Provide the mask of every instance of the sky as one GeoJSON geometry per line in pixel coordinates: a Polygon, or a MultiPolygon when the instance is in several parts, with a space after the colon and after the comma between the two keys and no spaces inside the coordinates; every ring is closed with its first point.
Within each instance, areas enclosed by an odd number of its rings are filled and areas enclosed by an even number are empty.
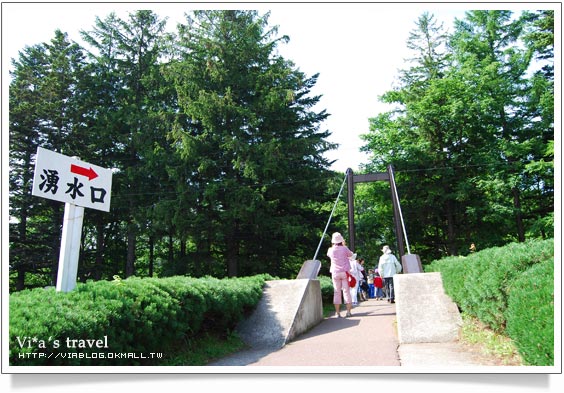
{"type": "MultiPolygon", "coordinates": [[[[78,31],[92,29],[96,16],[103,18],[113,11],[123,18],[136,9],[151,9],[163,18],[167,16],[169,29],[174,29],[177,23],[185,20],[184,13],[191,9],[215,8],[256,9],[262,12],[270,11],[269,24],[278,27],[279,34],[291,37],[289,43],[280,45],[279,50],[284,57],[293,61],[298,68],[309,76],[319,73],[318,81],[311,94],[321,95],[321,102],[314,108],[317,112],[324,109],[331,115],[320,127],[331,131],[330,141],[340,146],[325,155],[330,160],[336,160],[331,169],[345,173],[348,167],[356,171],[371,158],[360,150],[364,143],[360,136],[369,132],[369,119],[390,108],[379,101],[379,97],[395,85],[400,69],[407,67],[404,60],[412,56],[405,44],[411,31],[416,28],[415,22],[423,12],[431,12],[447,31],[453,31],[453,18],[463,18],[466,10],[479,8],[477,3],[345,3],[276,3],[270,2],[248,3],[195,3],[107,2],[2,3],[2,62],[3,81],[9,80],[7,74],[11,58],[18,58],[18,52],[25,47],[52,40],[56,28],[68,33],[70,39],[83,45],[78,31]]],[[[505,3],[499,4],[487,3],[488,8],[524,9],[527,4],[505,3]]],[[[533,8],[538,9],[540,5],[536,3],[533,8]]]]}
{"type": "MultiPolygon", "coordinates": [[[[325,155],[329,160],[336,160],[331,169],[344,173],[348,167],[358,171],[360,164],[368,160],[367,156],[359,151],[363,143],[359,136],[368,132],[369,118],[386,109],[378,101],[378,96],[390,89],[407,53],[405,49],[405,42],[419,15],[426,10],[437,10],[437,15],[452,24],[452,16],[463,16],[461,8],[453,5],[445,6],[377,4],[327,4],[266,3],[250,4],[234,3],[228,6],[239,9],[252,8],[263,12],[271,11],[269,21],[272,26],[278,26],[279,35],[289,35],[290,43],[280,45],[279,50],[283,56],[293,61],[298,68],[309,76],[319,73],[319,79],[311,94],[323,96],[315,110],[325,109],[331,116],[320,126],[323,130],[328,129],[332,134],[328,141],[339,144],[339,148],[325,155]]],[[[68,34],[70,39],[83,44],[78,31],[91,29],[94,25],[96,16],[103,18],[113,11],[125,18],[128,12],[138,9],[151,9],[163,18],[168,17],[168,27],[174,29],[176,22],[184,22],[184,12],[197,7],[193,4],[171,3],[102,3],[88,4],[76,3],[2,3],[2,55],[3,73],[7,72],[12,58],[18,58],[18,54],[24,47],[51,41],[57,28],[68,34]]],[[[227,4],[207,4],[205,8],[220,8],[227,4]]],[[[2,80],[9,80],[5,73],[2,80]]]]}

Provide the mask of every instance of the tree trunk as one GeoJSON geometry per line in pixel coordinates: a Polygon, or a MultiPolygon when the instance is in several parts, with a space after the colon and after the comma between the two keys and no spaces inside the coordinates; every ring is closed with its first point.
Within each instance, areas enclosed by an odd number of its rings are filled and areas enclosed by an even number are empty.
{"type": "Polygon", "coordinates": [[[178,274],[183,275],[185,275],[188,271],[188,262],[186,252],[186,243],[187,243],[186,239],[182,239],[180,242],[180,248],[176,270],[178,274]]]}
{"type": "Polygon", "coordinates": [[[524,242],[525,240],[524,226],[520,201],[520,193],[517,187],[513,187],[512,190],[514,206],[516,213],[516,222],[518,237],[519,242],[524,242]]]}
{"type": "Polygon", "coordinates": [[[25,287],[25,280],[26,270],[24,266],[19,266],[17,269],[17,275],[16,286],[16,290],[19,291],[23,290],[25,287]]]}
{"type": "Polygon", "coordinates": [[[125,276],[126,278],[134,275],[135,273],[134,267],[135,259],[136,239],[136,235],[134,225],[131,221],[128,226],[128,231],[127,236],[128,240],[127,259],[125,269],[125,276]]]}
{"type": "Polygon", "coordinates": [[[154,237],[152,234],[149,238],[149,264],[148,277],[152,277],[154,273],[154,237]]]}
{"type": "Polygon", "coordinates": [[[203,240],[198,238],[196,246],[196,251],[194,254],[194,263],[193,272],[192,272],[195,277],[200,277],[202,269],[202,260],[205,254],[203,244],[203,240]]]}
{"type": "Polygon", "coordinates": [[[95,265],[93,275],[94,280],[100,280],[102,276],[103,267],[104,239],[104,228],[100,219],[96,224],[96,250],[95,265]]]}
{"type": "Polygon", "coordinates": [[[238,264],[239,244],[236,238],[239,230],[239,226],[236,222],[232,231],[230,235],[228,235],[227,242],[227,263],[228,277],[233,277],[237,276],[238,272],[238,264]]]}
{"type": "MultiPolygon", "coordinates": [[[[19,237],[19,244],[23,245],[27,244],[27,220],[28,212],[27,208],[21,208],[20,221],[18,225],[19,237]]],[[[24,290],[25,286],[26,264],[23,263],[22,258],[16,268],[17,271],[16,288],[17,291],[24,290]]]]}
{"type": "Polygon", "coordinates": [[[447,238],[448,250],[450,255],[458,255],[458,247],[456,243],[456,233],[453,210],[454,210],[453,201],[449,199],[446,204],[447,226],[447,238]]]}
{"type": "Polygon", "coordinates": [[[169,266],[174,269],[174,247],[172,230],[170,230],[168,234],[168,258],[169,266]]]}

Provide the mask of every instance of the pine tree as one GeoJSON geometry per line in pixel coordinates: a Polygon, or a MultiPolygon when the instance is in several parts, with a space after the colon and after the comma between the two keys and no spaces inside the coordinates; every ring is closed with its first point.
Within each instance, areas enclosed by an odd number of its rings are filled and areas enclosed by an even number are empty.
{"type": "Polygon", "coordinates": [[[311,110],[320,98],[309,96],[318,76],[308,78],[290,63],[276,54],[275,48],[288,37],[275,38],[276,29],[266,30],[268,15],[260,16],[254,11],[197,11],[180,30],[178,46],[181,58],[169,67],[168,77],[176,86],[180,105],[190,124],[174,133],[188,165],[193,168],[192,187],[198,191],[198,215],[205,232],[195,238],[198,247],[215,248],[226,261],[227,276],[244,275],[268,270],[263,261],[275,261],[269,272],[280,272],[280,255],[295,252],[293,243],[309,226],[301,215],[307,210],[305,204],[322,185],[328,164],[321,154],[331,147],[325,140],[329,133],[318,131],[319,123],[328,116],[324,111],[317,113],[311,110]]]}
{"type": "Polygon", "coordinates": [[[60,243],[60,228],[62,221],[62,207],[60,203],[31,196],[32,180],[35,156],[39,146],[72,156],[80,154],[84,147],[81,143],[84,134],[83,111],[83,92],[80,85],[85,66],[84,56],[81,48],[76,44],[69,41],[66,34],[56,29],[54,38],[49,42],[27,47],[13,63],[14,69],[10,86],[10,188],[10,213],[16,222],[11,232],[11,253],[12,267],[18,271],[17,288],[22,289],[25,284],[25,271],[44,272],[51,276],[44,279],[44,285],[53,284],[56,278],[60,243]]]}
{"type": "Polygon", "coordinates": [[[553,135],[550,105],[541,104],[551,102],[550,65],[550,44],[550,24],[540,18],[540,14],[516,17],[509,11],[470,11],[464,20],[456,20],[455,32],[448,36],[434,25],[427,14],[421,17],[407,44],[414,52],[412,67],[400,72],[401,85],[383,95],[383,101],[395,105],[395,109],[371,119],[371,132],[364,137],[367,143],[364,149],[371,152],[375,158],[366,169],[379,171],[391,162],[395,165],[404,218],[411,227],[411,243],[416,245],[419,254],[433,258],[467,252],[470,241],[485,247],[503,244],[511,239],[524,240],[527,232],[540,231],[546,235],[552,202],[551,164],[553,135]],[[530,79],[529,75],[533,51],[534,47],[546,63],[545,67],[530,79]],[[548,87],[543,98],[540,86],[548,87]],[[528,36],[529,48],[522,45],[528,36]],[[531,24],[532,20],[538,24],[535,29],[531,24]]]}
{"type": "Polygon", "coordinates": [[[101,153],[107,151],[107,165],[118,170],[114,177],[113,197],[114,211],[126,225],[127,256],[123,274],[127,277],[135,274],[137,241],[147,224],[147,208],[157,202],[159,193],[163,190],[153,173],[164,171],[165,162],[160,162],[156,152],[163,154],[161,150],[154,148],[166,146],[167,118],[167,105],[171,103],[172,91],[165,88],[160,71],[160,56],[164,54],[164,42],[167,37],[164,33],[165,22],[151,11],[137,11],[129,14],[129,20],[123,20],[111,14],[103,20],[97,17],[95,28],[90,32],[83,32],[83,37],[98,53],[92,53],[94,72],[96,76],[94,83],[97,101],[96,112],[93,116],[93,128],[100,130],[98,147],[101,153]]]}
{"type": "Polygon", "coordinates": [[[476,184],[493,197],[490,206],[494,209],[492,213],[500,218],[505,215],[508,220],[507,233],[513,233],[517,240],[525,241],[525,229],[524,216],[527,210],[523,204],[523,192],[527,189],[529,181],[524,170],[530,151],[529,142],[536,137],[528,125],[530,119],[523,110],[528,82],[527,75],[531,60],[530,52],[520,48],[517,44],[523,35],[525,20],[521,17],[514,18],[512,11],[498,11],[472,11],[467,13],[466,21],[459,23],[453,41],[453,46],[461,72],[465,81],[478,95],[476,102],[480,102],[481,133],[488,134],[494,138],[491,147],[491,152],[486,162],[491,164],[487,174],[476,184]]]}

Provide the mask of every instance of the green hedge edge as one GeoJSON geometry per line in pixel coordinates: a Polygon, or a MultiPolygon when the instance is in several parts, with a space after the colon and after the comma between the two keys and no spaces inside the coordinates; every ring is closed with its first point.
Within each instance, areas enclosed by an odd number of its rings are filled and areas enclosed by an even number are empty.
{"type": "Polygon", "coordinates": [[[440,272],[445,291],[458,306],[461,311],[477,318],[495,331],[505,334],[513,340],[525,364],[536,366],[554,366],[554,239],[532,240],[521,243],[513,243],[506,246],[487,249],[462,257],[450,257],[434,261],[424,267],[425,272],[440,272]]]}
{"type": "Polygon", "coordinates": [[[168,351],[173,351],[180,343],[189,342],[210,331],[227,334],[234,329],[239,321],[256,307],[262,295],[262,290],[266,281],[273,278],[269,275],[259,275],[249,277],[217,279],[212,277],[196,278],[180,276],[165,278],[132,278],[80,283],[71,293],[56,292],[54,288],[38,288],[10,294],[9,306],[10,366],[97,366],[150,365],[155,363],[150,354],[162,353],[164,357],[168,351]],[[68,343],[77,347],[87,340],[105,340],[109,348],[69,348],[68,343]],[[114,356],[121,353],[132,354],[122,358],[114,356]],[[99,358],[101,352],[105,359],[99,358]]]}

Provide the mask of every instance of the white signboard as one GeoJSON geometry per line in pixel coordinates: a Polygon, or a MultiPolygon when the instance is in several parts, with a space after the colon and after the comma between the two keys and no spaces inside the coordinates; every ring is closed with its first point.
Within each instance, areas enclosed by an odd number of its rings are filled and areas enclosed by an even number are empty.
{"type": "Polygon", "coordinates": [[[112,172],[107,169],[94,165],[39,147],[37,152],[33,185],[32,195],[72,204],[83,207],[96,209],[108,212],[110,208],[110,203],[112,179],[112,172]]]}

